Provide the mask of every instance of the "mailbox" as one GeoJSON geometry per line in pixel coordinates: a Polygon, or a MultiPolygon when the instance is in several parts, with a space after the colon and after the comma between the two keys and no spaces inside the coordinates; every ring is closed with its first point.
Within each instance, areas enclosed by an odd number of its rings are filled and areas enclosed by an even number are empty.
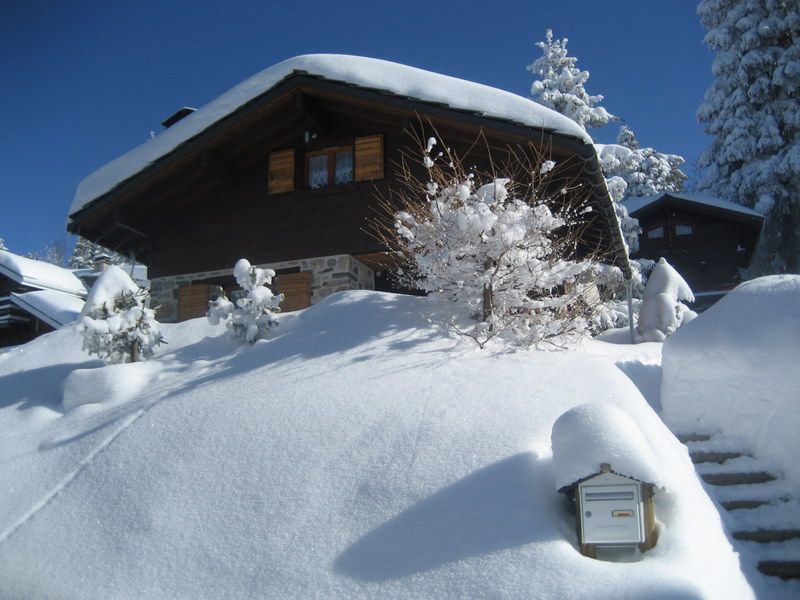
{"type": "Polygon", "coordinates": [[[637,547],[643,551],[653,547],[656,540],[655,518],[653,498],[654,486],[613,472],[608,464],[602,464],[600,472],[575,483],[562,491],[573,494],[577,519],[577,529],[581,552],[587,556],[595,557],[597,547],[637,547]]]}

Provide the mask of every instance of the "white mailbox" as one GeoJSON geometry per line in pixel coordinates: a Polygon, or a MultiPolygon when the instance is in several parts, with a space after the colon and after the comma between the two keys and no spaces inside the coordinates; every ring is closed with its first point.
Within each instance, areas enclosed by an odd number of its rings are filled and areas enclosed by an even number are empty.
{"type": "Polygon", "coordinates": [[[587,544],[613,546],[626,545],[635,546],[646,542],[645,532],[644,511],[641,482],[612,473],[601,473],[582,482],[578,486],[579,505],[575,508],[580,510],[580,517],[581,544],[587,544]]]}

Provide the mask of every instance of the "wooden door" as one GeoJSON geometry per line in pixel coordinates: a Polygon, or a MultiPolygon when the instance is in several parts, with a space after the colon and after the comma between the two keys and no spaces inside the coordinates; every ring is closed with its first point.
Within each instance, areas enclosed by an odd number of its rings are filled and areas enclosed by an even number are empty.
{"type": "Polygon", "coordinates": [[[178,320],[183,321],[194,318],[205,316],[208,310],[208,304],[210,297],[210,292],[211,286],[207,284],[196,284],[180,287],[179,292],[178,320]]]}
{"type": "Polygon", "coordinates": [[[310,271],[278,275],[274,279],[275,283],[276,293],[280,293],[284,294],[284,299],[280,306],[282,312],[289,312],[306,308],[310,306],[311,288],[312,275],[310,271]]]}

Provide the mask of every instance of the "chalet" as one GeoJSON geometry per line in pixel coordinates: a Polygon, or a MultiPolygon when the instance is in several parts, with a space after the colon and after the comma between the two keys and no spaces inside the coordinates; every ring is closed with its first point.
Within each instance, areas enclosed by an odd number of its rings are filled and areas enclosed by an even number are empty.
{"type": "Polygon", "coordinates": [[[86,289],[83,283],[69,270],[44,262],[27,258],[5,251],[0,251],[0,347],[22,344],[44,333],[52,331],[77,318],[83,306],[86,289]]]}
{"type": "Polygon", "coordinates": [[[604,252],[608,259],[630,274],[622,238],[592,143],[586,132],[572,121],[529,100],[498,89],[381,60],[341,55],[308,55],[290,59],[261,72],[199,109],[183,108],[163,123],[169,127],[152,139],[92,173],[79,185],[70,210],[69,230],[148,265],[153,301],[163,321],[181,320],[204,314],[213,289],[234,287],[231,269],[238,257],[276,270],[278,291],[285,293],[284,310],[303,308],[339,289],[384,289],[385,247],[367,232],[366,222],[373,214],[377,195],[386,194],[396,181],[393,170],[411,141],[408,132],[417,125],[434,128],[440,138],[455,150],[482,165],[507,155],[511,148],[534,146],[557,162],[566,161],[588,194],[586,214],[590,220],[584,240],[587,250],[604,252]]]}
{"type": "Polygon", "coordinates": [[[682,193],[665,192],[654,196],[627,199],[624,203],[630,215],[638,219],[641,227],[639,257],[655,260],[663,257],[680,272],[692,289],[697,300],[695,307],[701,310],[716,301],[740,282],[739,270],[749,266],[763,223],[763,217],[760,213],[735,203],[714,198],[682,193]]]}

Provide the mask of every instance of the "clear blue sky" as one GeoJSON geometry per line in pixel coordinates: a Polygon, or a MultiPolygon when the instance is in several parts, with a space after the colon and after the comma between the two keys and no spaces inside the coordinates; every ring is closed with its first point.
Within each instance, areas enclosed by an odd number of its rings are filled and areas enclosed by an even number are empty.
{"type": "MultiPolygon", "coordinates": [[[[694,115],[711,80],[712,53],[702,44],[703,33],[692,2],[628,0],[597,2],[574,0],[503,2],[283,1],[140,0],[136,2],[5,0],[0,15],[0,184],[0,235],[12,251],[22,253],[43,248],[51,239],[64,239],[67,213],[78,182],[90,172],[146,140],[164,118],[183,105],[200,106],[260,70],[294,55],[319,52],[355,54],[382,58],[491,85],[523,95],[529,94],[531,78],[525,67],[540,54],[535,45],[550,26],[557,37],[568,37],[570,54],[579,58],[578,66],[591,72],[587,91],[605,96],[604,106],[634,129],[643,144],[687,157],[687,170],[708,144],[694,115]]],[[[614,142],[617,126],[589,132],[600,142],[614,142]]]]}

